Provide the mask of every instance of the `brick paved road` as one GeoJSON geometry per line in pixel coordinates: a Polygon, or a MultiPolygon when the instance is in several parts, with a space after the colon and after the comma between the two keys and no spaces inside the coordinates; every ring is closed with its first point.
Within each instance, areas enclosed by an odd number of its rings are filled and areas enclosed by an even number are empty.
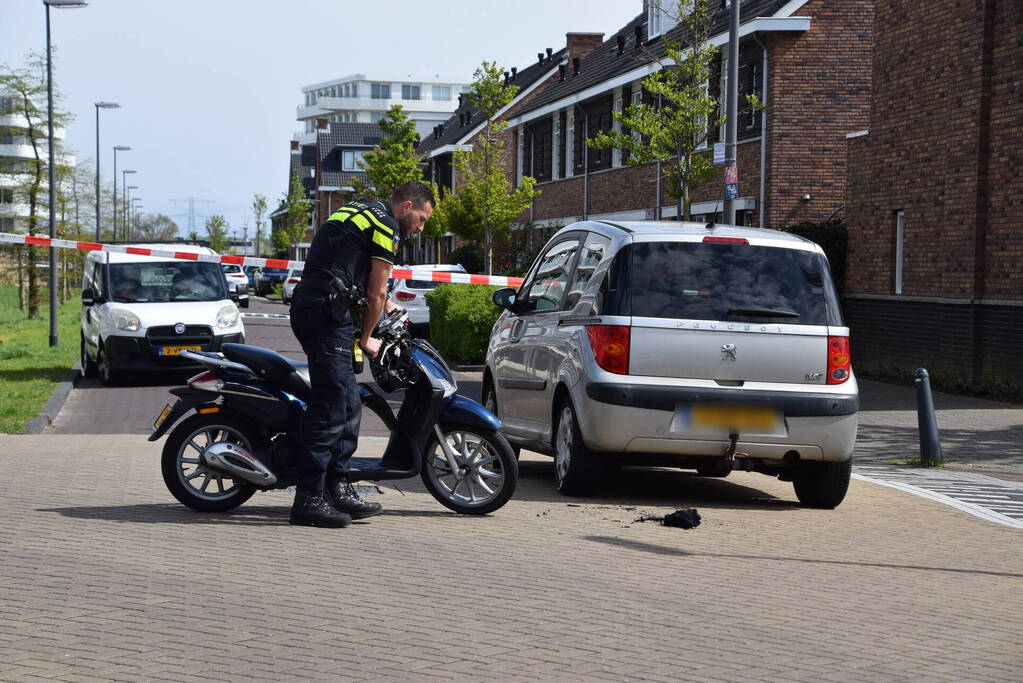
{"type": "Polygon", "coordinates": [[[174,502],[161,483],[156,449],[139,435],[0,435],[0,680],[293,680],[320,679],[390,680],[431,676],[457,679],[718,680],[1019,680],[1023,665],[1023,534],[885,487],[854,481],[848,499],[838,511],[813,511],[796,506],[790,484],[739,472],[724,480],[705,480],[680,472],[625,470],[609,496],[586,502],[562,498],[553,491],[549,462],[525,462],[520,493],[503,510],[483,519],[447,513],[415,483],[381,490],[387,514],[342,531],[295,528],[285,524],[289,494],[262,494],[230,515],[194,514],[174,502]],[[692,532],[631,522],[636,516],[687,506],[699,507],[705,522],[692,532]]]}

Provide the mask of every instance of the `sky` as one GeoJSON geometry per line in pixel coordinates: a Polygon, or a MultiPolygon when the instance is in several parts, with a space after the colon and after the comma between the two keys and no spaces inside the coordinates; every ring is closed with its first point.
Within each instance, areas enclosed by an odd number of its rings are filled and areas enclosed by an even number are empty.
{"type": "MultiPolygon", "coordinates": [[[[123,107],[100,111],[101,171],[105,185],[112,179],[113,145],[128,145],[133,150],[118,153],[118,183],[125,168],[136,170],[128,179],[145,212],[171,215],[184,235],[188,227],[188,203],[171,201],[191,197],[208,201],[195,203],[196,229],[203,234],[203,218],[216,212],[227,217],[231,234],[255,233],[250,206],[255,192],[266,195],[272,210],[287,189],[291,137],[303,127],[294,117],[302,99],[301,86],[352,74],[466,79],[483,60],[496,61],[502,69],[528,66],[544,48],[561,49],[568,31],[613,33],[642,11],[642,0],[518,0],[514,3],[492,0],[450,0],[440,3],[405,0],[92,0],[82,9],[51,9],[51,37],[55,50],[54,84],[63,94],[62,107],[76,118],[67,128],[66,143],[80,160],[96,157],[95,101],[114,101],[123,107]]],[[[20,68],[31,49],[45,54],[45,10],[42,0],[0,0],[0,64],[20,68]]]]}

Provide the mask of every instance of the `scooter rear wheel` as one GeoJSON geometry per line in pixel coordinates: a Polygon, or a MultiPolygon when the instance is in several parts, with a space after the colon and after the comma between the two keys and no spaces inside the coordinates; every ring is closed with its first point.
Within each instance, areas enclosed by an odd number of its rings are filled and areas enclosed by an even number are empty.
{"type": "Polygon", "coordinates": [[[421,476],[427,489],[442,504],[457,513],[483,515],[499,509],[511,498],[517,485],[518,465],[511,447],[500,432],[462,425],[448,424],[440,426],[445,440],[454,453],[458,469],[452,472],[442,446],[435,434],[428,443],[421,476]]]}
{"type": "Polygon", "coordinates": [[[218,442],[230,442],[250,451],[252,446],[247,435],[248,427],[236,419],[218,414],[201,415],[197,413],[178,424],[168,437],[162,453],[161,467],[164,480],[169,490],[179,502],[194,510],[202,512],[223,512],[234,508],[248,500],[256,491],[251,485],[207,468],[202,464],[201,455],[208,448],[218,442]]]}

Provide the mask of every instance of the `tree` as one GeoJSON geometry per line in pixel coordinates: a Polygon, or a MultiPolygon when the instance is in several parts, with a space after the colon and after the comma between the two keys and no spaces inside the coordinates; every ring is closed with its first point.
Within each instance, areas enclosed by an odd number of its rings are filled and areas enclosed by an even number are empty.
{"type": "Polygon", "coordinates": [[[495,63],[485,61],[475,72],[472,90],[466,95],[470,106],[487,117],[483,132],[474,139],[471,151],[456,152],[453,162],[463,178],[463,184],[460,188],[458,204],[450,207],[457,218],[472,216],[480,221],[474,226],[471,221],[454,220],[450,230],[463,238],[477,240],[482,237],[485,274],[492,272],[492,238],[509,228],[517,216],[527,209],[538,192],[534,190],[535,180],[527,176],[523,177],[519,188],[513,188],[505,173],[506,155],[502,133],[508,124],[504,121],[494,120],[494,116],[516,96],[518,88],[505,82],[501,71],[495,63]]]}
{"type": "Polygon", "coordinates": [[[680,0],[677,5],[678,19],[686,30],[688,43],[684,46],[663,36],[664,55],[658,62],[662,68],[643,79],[642,88],[653,97],[653,102],[627,106],[622,113],[614,112],[615,119],[621,123],[622,131],[602,131],[587,141],[587,145],[600,149],[618,147],[628,153],[628,165],[635,166],[658,161],[666,164],[664,172],[668,179],[667,192],[680,201],[683,220],[691,220],[691,192],[716,173],[712,162],[701,148],[707,142],[709,131],[723,124],[723,117],[713,118],[718,110],[718,101],[709,94],[707,87],[717,49],[707,43],[712,16],[708,0],[680,0]]]}
{"type": "Polygon", "coordinates": [[[169,217],[163,214],[147,214],[139,216],[136,226],[137,237],[140,241],[155,242],[164,242],[174,240],[178,233],[179,226],[169,217]]]}
{"type": "Polygon", "coordinates": [[[297,174],[292,175],[290,190],[284,201],[287,207],[286,214],[279,230],[273,232],[273,242],[277,252],[286,252],[289,246],[300,243],[304,237],[309,225],[310,209],[306,190],[300,181],[297,174]]]}
{"type": "Polygon", "coordinates": [[[268,206],[266,197],[263,194],[255,193],[251,207],[254,217],[256,229],[256,255],[261,257],[262,243],[262,231],[268,206]]]}
{"type": "MultiPolygon", "coordinates": [[[[29,161],[13,160],[5,162],[0,172],[12,176],[17,191],[27,195],[29,211],[27,229],[29,235],[38,235],[42,228],[38,210],[48,198],[48,187],[46,178],[48,171],[48,151],[46,65],[45,58],[31,52],[26,59],[27,66],[16,70],[6,65],[0,66],[0,91],[13,101],[12,117],[15,123],[0,126],[0,134],[14,138],[32,148],[33,157],[29,161]]],[[[29,245],[27,260],[27,314],[30,319],[38,318],[40,293],[39,270],[35,267],[43,258],[44,251],[40,247],[29,245]]],[[[71,120],[70,116],[57,110],[55,105],[53,117],[55,127],[63,127],[71,120]]],[[[25,304],[21,273],[19,268],[19,300],[25,304]]],[[[61,158],[57,141],[53,141],[56,160],[61,158]]],[[[60,96],[54,87],[54,100],[60,96]]]]}
{"type": "Polygon", "coordinates": [[[206,220],[205,225],[208,237],[209,247],[218,253],[225,253],[230,247],[228,237],[228,223],[225,217],[218,214],[210,217],[206,220]]]}
{"type": "Polygon", "coordinates": [[[360,166],[366,173],[366,179],[355,178],[352,183],[357,196],[373,199],[386,200],[397,186],[408,181],[422,179],[422,172],[415,151],[420,139],[413,121],[409,120],[401,105],[394,105],[378,123],[382,134],[380,144],[372,151],[366,153],[360,162],[360,166]]]}

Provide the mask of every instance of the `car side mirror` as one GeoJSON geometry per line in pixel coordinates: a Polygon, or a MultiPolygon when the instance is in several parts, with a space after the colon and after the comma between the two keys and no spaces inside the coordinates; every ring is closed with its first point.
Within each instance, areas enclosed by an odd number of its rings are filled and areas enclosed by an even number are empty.
{"type": "Polygon", "coordinates": [[[518,303],[516,290],[513,288],[502,288],[493,292],[492,299],[496,306],[515,312],[517,308],[516,304],[518,303]]]}
{"type": "Polygon", "coordinates": [[[95,298],[94,290],[91,288],[85,288],[82,293],[82,306],[92,306],[96,303],[95,298]]]}

